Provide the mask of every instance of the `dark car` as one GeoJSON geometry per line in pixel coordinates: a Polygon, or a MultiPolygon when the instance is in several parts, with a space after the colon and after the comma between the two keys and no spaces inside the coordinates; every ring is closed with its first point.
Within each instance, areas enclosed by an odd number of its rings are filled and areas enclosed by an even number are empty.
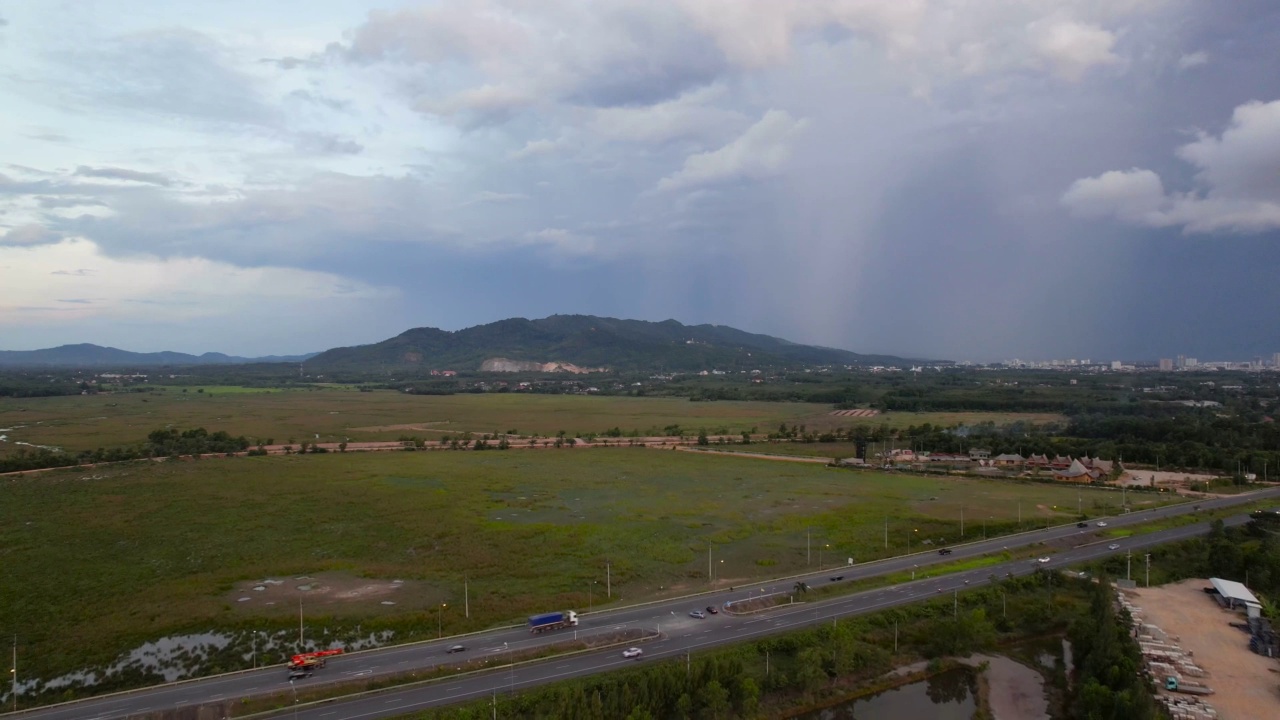
{"type": "Polygon", "coordinates": [[[718,614],[718,609],[714,606],[707,606],[705,610],[710,614],[718,614]]]}
{"type": "Polygon", "coordinates": [[[465,645],[457,644],[449,647],[446,651],[447,654],[450,654],[464,652],[466,649],[465,645]]]}
{"type": "Polygon", "coordinates": [[[1086,522],[1078,522],[1076,526],[1079,528],[1084,528],[1088,527],[1088,523],[1086,522]]]}
{"type": "Polygon", "coordinates": [[[829,581],[834,582],[840,581],[844,579],[844,575],[837,575],[839,576],[834,576],[829,578],[829,581]]]}
{"type": "Polygon", "coordinates": [[[949,555],[952,553],[952,549],[948,548],[943,548],[938,551],[939,555],[949,555]]]}
{"type": "Polygon", "coordinates": [[[313,671],[309,668],[296,668],[290,670],[288,674],[288,679],[292,681],[292,680],[310,677],[313,671]]]}

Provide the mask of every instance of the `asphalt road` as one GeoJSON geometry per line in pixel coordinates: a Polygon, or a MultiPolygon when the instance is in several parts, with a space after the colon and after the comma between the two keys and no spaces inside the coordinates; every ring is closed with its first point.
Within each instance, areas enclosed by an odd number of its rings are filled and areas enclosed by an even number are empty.
{"type": "MultiPolygon", "coordinates": [[[[1072,524],[953,546],[951,555],[941,557],[936,549],[859,565],[831,567],[799,578],[782,579],[703,595],[581,615],[578,629],[532,635],[523,627],[495,630],[471,636],[356,653],[334,658],[312,678],[297,681],[297,689],[326,681],[394,674],[492,655],[500,661],[505,654],[556,643],[572,637],[632,628],[660,632],[660,639],[642,643],[645,660],[670,657],[711,645],[737,642],[847,615],[870,612],[965,587],[984,584],[990,574],[1027,573],[1040,566],[1056,568],[1106,555],[1108,542],[1120,542],[1122,552],[1203,534],[1208,526],[1204,523],[1117,541],[1098,540],[1095,518],[1085,530],[1072,524]],[[1022,560],[812,603],[804,603],[748,618],[714,615],[702,620],[689,617],[688,611],[766,594],[791,592],[797,579],[819,587],[839,575],[846,582],[912,569],[924,576],[930,565],[1038,544],[1043,542],[1052,561],[1043,565],[1022,560]],[[445,655],[446,648],[461,641],[469,650],[458,655],[445,655]]],[[[622,659],[620,650],[614,649],[522,664],[424,686],[298,709],[298,717],[335,719],[388,717],[426,707],[455,702],[617,668],[634,661],[622,659]]],[[[290,690],[284,668],[275,667],[171,684],[2,716],[49,720],[115,719],[152,711],[290,690]]],[[[1190,503],[1103,519],[1113,529],[1194,511],[1190,503]]],[[[1196,502],[1201,510],[1228,507],[1260,499],[1280,497],[1280,487],[1244,495],[1196,502]]]]}

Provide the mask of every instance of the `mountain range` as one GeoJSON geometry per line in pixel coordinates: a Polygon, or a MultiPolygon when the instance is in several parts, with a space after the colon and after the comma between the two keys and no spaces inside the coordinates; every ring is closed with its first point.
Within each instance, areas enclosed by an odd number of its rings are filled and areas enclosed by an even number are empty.
{"type": "Polygon", "coordinates": [[[72,344],[52,348],[28,351],[0,351],[0,366],[17,367],[135,367],[264,363],[287,362],[298,362],[312,357],[315,353],[293,356],[268,356],[253,358],[238,357],[215,352],[209,352],[199,355],[168,351],[145,353],[134,352],[91,344],[72,344]]]}
{"type": "Polygon", "coordinates": [[[90,344],[69,345],[34,351],[0,351],[0,366],[127,367],[303,362],[308,370],[372,371],[449,369],[459,371],[548,368],[677,371],[708,369],[740,370],[771,366],[830,365],[900,365],[911,361],[896,356],[859,354],[845,350],[807,345],[718,325],[685,325],[674,320],[655,322],[576,315],[555,315],[541,319],[513,318],[451,332],[429,327],[414,328],[379,343],[331,349],[317,354],[247,358],[212,352],[197,355],[175,352],[138,353],[90,344]]]}
{"type": "Polygon", "coordinates": [[[309,370],[369,368],[389,369],[428,368],[474,371],[490,360],[488,367],[504,364],[493,361],[508,361],[517,366],[532,363],[558,363],[590,368],[661,370],[738,369],[785,365],[887,365],[908,362],[902,358],[884,355],[864,355],[844,350],[799,344],[767,335],[750,333],[730,327],[709,324],[688,326],[674,320],[655,322],[576,315],[555,315],[541,319],[513,318],[451,332],[429,327],[411,329],[397,336],[375,344],[332,349],[319,354],[305,362],[309,370]]]}

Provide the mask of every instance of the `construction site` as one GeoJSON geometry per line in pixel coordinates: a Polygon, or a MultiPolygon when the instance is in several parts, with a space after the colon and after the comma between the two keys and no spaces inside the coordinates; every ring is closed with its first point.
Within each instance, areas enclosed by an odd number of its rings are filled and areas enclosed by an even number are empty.
{"type": "Polygon", "coordinates": [[[1280,716],[1280,649],[1269,623],[1260,617],[1258,602],[1241,583],[1216,579],[1192,579],[1162,587],[1118,589],[1118,602],[1133,618],[1133,633],[1141,649],[1145,671],[1155,689],[1155,695],[1174,720],[1263,720],[1280,716]]]}

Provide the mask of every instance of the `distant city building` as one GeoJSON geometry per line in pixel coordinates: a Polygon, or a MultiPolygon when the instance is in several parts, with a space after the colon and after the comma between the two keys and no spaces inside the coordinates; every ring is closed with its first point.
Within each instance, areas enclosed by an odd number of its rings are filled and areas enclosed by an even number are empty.
{"type": "MultiPolygon", "coordinates": [[[[1178,369],[1184,369],[1186,366],[1186,357],[1183,355],[1177,355],[1176,360],[1175,367],[1178,369]]],[[[1163,361],[1161,369],[1164,370],[1163,361]]]]}
{"type": "Polygon", "coordinates": [[[1272,359],[1272,366],[1276,368],[1280,368],[1280,352],[1278,352],[1273,354],[1272,359]]]}
{"type": "Polygon", "coordinates": [[[1113,360],[1110,364],[1110,368],[1114,371],[1118,371],[1122,369],[1122,362],[1118,360],[1113,360]]]}
{"type": "MultiPolygon", "coordinates": [[[[1174,368],[1174,360],[1166,358],[1161,358],[1159,361],[1159,371],[1172,371],[1174,368]]],[[[1177,361],[1179,368],[1183,367],[1186,359],[1182,356],[1178,356],[1177,361]]]]}

